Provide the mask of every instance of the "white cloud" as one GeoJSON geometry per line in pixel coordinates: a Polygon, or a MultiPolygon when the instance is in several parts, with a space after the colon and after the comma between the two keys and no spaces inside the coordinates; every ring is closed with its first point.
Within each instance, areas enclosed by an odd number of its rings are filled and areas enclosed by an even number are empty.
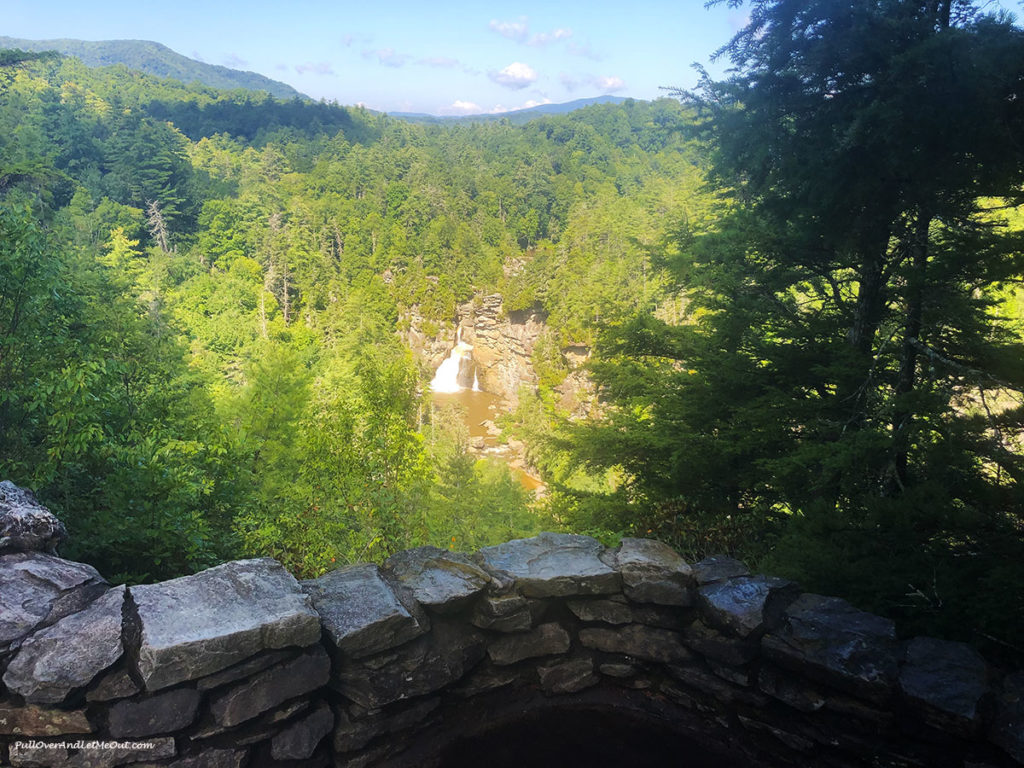
{"type": "Polygon", "coordinates": [[[559,81],[567,91],[572,92],[581,86],[581,81],[565,73],[561,73],[559,76],[559,81]]]}
{"type": "Polygon", "coordinates": [[[500,85],[513,89],[519,89],[527,87],[536,81],[538,77],[537,73],[528,65],[520,62],[514,62],[498,72],[491,71],[488,75],[492,81],[500,85]]]}
{"type": "Polygon", "coordinates": [[[362,50],[362,56],[366,59],[376,59],[380,65],[391,67],[402,67],[412,58],[407,54],[402,54],[397,52],[391,48],[383,48],[375,50],[362,50]]]}
{"type": "Polygon", "coordinates": [[[295,71],[299,74],[311,73],[321,75],[333,75],[334,71],[331,65],[326,62],[316,62],[314,63],[304,63],[295,66],[295,71]]]}
{"type": "Polygon", "coordinates": [[[492,19],[489,24],[489,28],[503,37],[521,42],[526,41],[528,34],[528,23],[526,17],[522,17],[515,22],[492,19]]]}
{"type": "Polygon", "coordinates": [[[604,93],[610,93],[622,90],[627,86],[622,78],[615,76],[601,76],[593,79],[593,84],[604,93]]]}
{"type": "Polygon", "coordinates": [[[503,105],[495,105],[490,111],[491,114],[501,113],[527,109],[552,103],[552,100],[546,97],[539,99],[531,99],[519,105],[507,107],[503,105]]]}
{"type": "Polygon", "coordinates": [[[243,59],[235,53],[230,53],[222,62],[222,64],[227,67],[237,69],[247,65],[248,61],[243,59]]]}
{"type": "Polygon", "coordinates": [[[442,107],[439,111],[441,115],[459,115],[478,114],[484,111],[479,105],[471,101],[459,100],[455,100],[452,104],[446,107],[442,107]]]}
{"type": "Polygon", "coordinates": [[[565,28],[559,28],[549,33],[536,33],[526,44],[537,47],[542,47],[554,42],[570,38],[572,35],[572,30],[565,28]]]}

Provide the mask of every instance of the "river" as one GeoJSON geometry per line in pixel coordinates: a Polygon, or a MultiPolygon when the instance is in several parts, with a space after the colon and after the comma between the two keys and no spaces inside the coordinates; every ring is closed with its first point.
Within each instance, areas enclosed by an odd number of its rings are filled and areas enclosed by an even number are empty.
{"type": "MultiPolygon", "coordinates": [[[[497,395],[481,390],[472,357],[472,346],[461,340],[461,327],[458,328],[455,348],[438,368],[430,385],[432,401],[436,406],[455,405],[464,418],[472,443],[483,446],[482,453],[509,460],[507,448],[498,442],[496,429],[489,427],[502,412],[500,399],[497,395]]],[[[544,488],[543,481],[520,468],[510,467],[526,490],[537,491],[544,488]]]]}

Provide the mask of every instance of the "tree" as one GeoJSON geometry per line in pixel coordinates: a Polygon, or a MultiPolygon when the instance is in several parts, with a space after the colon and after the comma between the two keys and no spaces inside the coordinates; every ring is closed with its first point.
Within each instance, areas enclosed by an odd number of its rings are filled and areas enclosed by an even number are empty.
{"type": "MultiPolygon", "coordinates": [[[[721,50],[735,67],[733,76],[717,83],[705,75],[697,93],[679,94],[698,110],[700,134],[713,146],[712,181],[732,191],[731,211],[713,231],[687,228],[679,236],[678,278],[691,298],[691,324],[677,328],[647,316],[607,334],[596,377],[616,404],[607,427],[583,446],[591,463],[623,465],[628,471],[623,493],[645,522],[685,531],[693,514],[755,521],[748,535],[762,538],[771,520],[785,520],[782,569],[822,584],[838,559],[856,558],[857,585],[831,585],[887,609],[902,601],[911,577],[917,583],[945,567],[940,589],[956,593],[955,581],[991,576],[1001,535],[1019,542],[1024,464],[1016,447],[1023,425],[1020,405],[984,412],[996,391],[1017,398],[1024,385],[1020,342],[994,314],[994,287],[1024,272],[1024,243],[994,222],[984,200],[1016,201],[1024,175],[1021,144],[1024,31],[961,0],[883,0],[849,3],[827,0],[753,0],[749,25],[721,50]],[[894,577],[885,583],[864,541],[887,538],[894,577]],[[812,546],[829,553],[812,565],[812,546]]],[[[962,604],[941,617],[952,627],[972,608],[962,604]]],[[[763,554],[770,540],[750,548],[763,554]]]]}

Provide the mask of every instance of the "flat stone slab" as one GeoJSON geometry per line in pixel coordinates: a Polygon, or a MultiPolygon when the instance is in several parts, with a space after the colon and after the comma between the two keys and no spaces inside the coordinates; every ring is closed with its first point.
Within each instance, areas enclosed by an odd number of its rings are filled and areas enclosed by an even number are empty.
{"type": "Polygon", "coordinates": [[[568,607],[573,614],[582,621],[589,622],[601,622],[614,625],[631,623],[633,619],[633,611],[623,598],[619,597],[620,602],[610,599],[573,599],[567,601],[568,607]]]}
{"type": "Polygon", "coordinates": [[[840,598],[805,594],[795,600],[785,612],[782,627],[762,637],[762,646],[767,656],[783,666],[805,674],[809,677],[881,703],[889,698],[894,688],[897,672],[896,637],[894,624],[891,620],[858,610],[840,598]]]}
{"type": "Polygon", "coordinates": [[[529,632],[504,636],[492,642],[488,648],[488,654],[496,665],[509,665],[528,658],[564,653],[569,649],[571,642],[568,632],[556,623],[545,623],[529,632]]]}
{"type": "Polygon", "coordinates": [[[303,587],[312,598],[313,605],[318,612],[329,637],[342,653],[358,658],[403,644],[421,635],[429,629],[429,621],[413,607],[405,604],[383,577],[379,568],[372,564],[360,564],[332,571],[315,580],[304,582],[303,587]]]}
{"type": "Polygon", "coordinates": [[[797,587],[792,581],[760,575],[749,577],[739,577],[713,582],[700,587],[698,591],[698,599],[705,616],[712,624],[737,636],[745,638],[763,630],[780,619],[784,608],[800,594],[797,587]]]}
{"type": "Polygon", "coordinates": [[[690,606],[693,600],[690,589],[695,583],[693,570],[678,553],[662,542],[656,540],[633,538],[623,538],[620,546],[610,557],[612,564],[622,575],[624,594],[633,601],[678,606],[690,606]]]}
{"type": "Polygon", "coordinates": [[[349,661],[338,671],[332,685],[349,699],[370,711],[403,699],[412,698],[434,692],[460,679],[485,655],[485,642],[483,633],[470,626],[437,620],[430,633],[402,646],[372,657],[349,661]]]}
{"type": "Polygon", "coordinates": [[[156,584],[130,588],[142,624],[138,668],[147,689],[151,691],[212,674],[265,650],[314,644],[320,640],[320,620],[297,581],[275,560],[264,558],[232,562],[191,575],[156,584]]]}
{"type": "Polygon", "coordinates": [[[110,709],[108,723],[110,734],[119,739],[130,737],[145,737],[172,733],[188,726],[195,720],[200,700],[200,692],[189,688],[179,688],[143,698],[136,701],[123,700],[117,703],[110,709]]]}
{"type": "Polygon", "coordinates": [[[478,601],[469,620],[475,626],[486,629],[503,632],[519,632],[529,630],[532,625],[532,614],[530,608],[530,601],[520,595],[512,594],[500,596],[486,596],[478,601]]]}
{"type": "Polygon", "coordinates": [[[610,653],[617,653],[633,657],[661,663],[675,663],[685,661],[691,658],[690,652],[684,647],[679,634],[670,630],[649,627],[645,625],[635,624],[615,629],[597,628],[586,628],[579,631],[580,642],[586,647],[610,653]]]}
{"type": "Polygon", "coordinates": [[[73,690],[87,685],[104,670],[113,665],[122,656],[122,608],[127,590],[123,585],[110,590],[83,610],[65,617],[51,626],[37,632],[23,642],[3,677],[4,685],[34,703],[60,703],[73,690]]]}
{"type": "Polygon", "coordinates": [[[587,658],[580,658],[549,666],[538,667],[537,671],[541,686],[545,693],[554,695],[578,692],[597,684],[600,680],[594,672],[593,660],[587,658]]]}
{"type": "Polygon", "coordinates": [[[37,551],[55,553],[57,548],[67,537],[67,531],[62,522],[45,507],[41,505],[31,492],[5,480],[0,483],[0,553],[37,551]]]}
{"type": "Polygon", "coordinates": [[[750,571],[746,565],[740,561],[724,555],[715,555],[698,562],[692,566],[692,573],[697,584],[702,585],[732,578],[751,576],[750,571]]]}
{"type": "Polygon", "coordinates": [[[491,581],[490,576],[465,555],[431,547],[421,547],[396,553],[385,562],[385,568],[404,586],[410,589],[417,602],[426,607],[439,613],[454,613],[483,591],[491,581]]]}
{"type": "Polygon", "coordinates": [[[320,707],[290,726],[274,737],[271,742],[271,756],[276,760],[305,760],[311,756],[320,742],[333,729],[335,717],[327,704],[323,703],[320,707]]]}
{"type": "Polygon", "coordinates": [[[0,704],[0,736],[48,737],[75,734],[91,734],[94,729],[83,710],[49,709],[30,704],[24,705],[0,704]]]}
{"type": "Polygon", "coordinates": [[[330,660],[321,645],[311,651],[283,664],[270,668],[247,681],[229,689],[212,700],[210,710],[217,724],[225,728],[233,727],[270,710],[288,700],[326,686],[330,677],[330,660]]]}
{"type": "Polygon", "coordinates": [[[900,670],[899,685],[906,699],[922,713],[926,722],[938,728],[957,732],[971,736],[981,723],[980,701],[989,692],[987,664],[978,652],[966,644],[918,636],[908,643],[904,663],[900,670]]]}
{"type": "Polygon", "coordinates": [[[510,575],[523,595],[539,598],[595,594],[611,594],[621,591],[621,575],[601,560],[604,548],[597,540],[590,537],[571,534],[543,533],[533,538],[515,540],[480,550],[479,557],[487,568],[510,575]]]}
{"type": "Polygon", "coordinates": [[[0,653],[15,645],[35,629],[52,624],[59,619],[78,611],[108,589],[108,585],[94,568],[85,564],[67,561],[43,553],[16,553],[0,556],[0,653]]]}

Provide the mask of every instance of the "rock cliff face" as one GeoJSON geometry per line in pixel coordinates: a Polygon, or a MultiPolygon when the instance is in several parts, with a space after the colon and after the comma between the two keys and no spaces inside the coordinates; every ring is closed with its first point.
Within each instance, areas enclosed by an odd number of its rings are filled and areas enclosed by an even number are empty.
{"type": "Polygon", "coordinates": [[[535,311],[522,311],[505,314],[501,294],[491,294],[461,305],[457,308],[456,329],[443,329],[435,335],[425,333],[423,319],[414,314],[410,316],[410,328],[406,335],[407,344],[435,371],[455,346],[457,329],[461,327],[461,340],[473,346],[472,358],[481,388],[498,395],[511,409],[517,405],[519,386],[536,386],[538,379],[532,361],[534,348],[545,326],[543,313],[535,311]]]}
{"type": "Polygon", "coordinates": [[[901,642],[891,621],[858,610],[841,599],[802,593],[792,581],[751,574],[742,563],[721,556],[690,565],[662,542],[628,538],[612,549],[586,536],[547,533],[463,555],[427,547],[398,553],[382,565],[353,565],[300,584],[270,558],[233,562],[193,575],[149,586],[109,588],[90,568],[35,551],[0,555],[0,628],[8,628],[0,654],[0,764],[28,768],[144,768],[350,768],[537,763],[551,752],[517,763],[501,762],[500,746],[521,723],[533,723],[516,741],[530,742],[538,723],[584,712],[631,724],[622,743],[605,742],[607,729],[588,727],[549,738],[619,750],[622,765],[664,765],[633,759],[645,749],[634,733],[657,733],[671,755],[705,766],[895,766],[996,768],[1024,763],[1024,674],[995,669],[967,645],[923,637],[901,642]],[[467,762],[450,759],[473,740],[478,754],[467,762]]]}

